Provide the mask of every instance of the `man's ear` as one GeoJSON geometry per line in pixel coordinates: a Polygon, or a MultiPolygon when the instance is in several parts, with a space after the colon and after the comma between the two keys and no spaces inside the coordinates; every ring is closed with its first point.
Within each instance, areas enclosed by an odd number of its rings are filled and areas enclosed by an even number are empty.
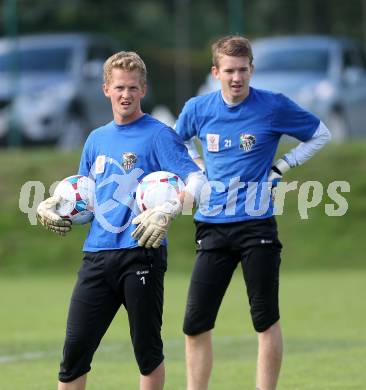
{"type": "Polygon", "coordinates": [[[143,86],[142,84],[141,93],[141,98],[145,97],[148,89],[147,83],[146,82],[143,86]]]}
{"type": "Polygon", "coordinates": [[[211,71],[212,76],[216,79],[219,79],[219,71],[217,67],[216,66],[212,66],[211,71]]]}
{"type": "Polygon", "coordinates": [[[102,87],[103,91],[105,96],[109,98],[110,96],[109,92],[109,88],[107,84],[105,82],[102,87]]]}

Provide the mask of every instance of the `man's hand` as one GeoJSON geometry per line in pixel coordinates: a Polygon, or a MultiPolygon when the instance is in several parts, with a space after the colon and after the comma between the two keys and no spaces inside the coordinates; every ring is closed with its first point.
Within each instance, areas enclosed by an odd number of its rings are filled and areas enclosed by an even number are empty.
{"type": "Polygon", "coordinates": [[[138,225],[136,229],[132,232],[131,236],[138,240],[138,244],[147,248],[159,248],[166,235],[169,227],[173,219],[181,212],[182,206],[179,201],[166,201],[164,204],[145,211],[132,220],[132,224],[138,225]]]}
{"type": "Polygon", "coordinates": [[[48,230],[58,234],[62,236],[66,235],[71,229],[72,222],[68,220],[63,219],[58,215],[56,213],[56,205],[63,199],[59,196],[53,196],[48,198],[40,203],[37,209],[37,218],[40,223],[48,230]]]}

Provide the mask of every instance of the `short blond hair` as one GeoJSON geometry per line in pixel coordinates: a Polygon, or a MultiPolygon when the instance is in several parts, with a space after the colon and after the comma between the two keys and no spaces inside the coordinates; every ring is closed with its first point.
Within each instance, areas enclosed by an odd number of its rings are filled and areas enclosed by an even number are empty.
{"type": "Polygon", "coordinates": [[[221,57],[225,55],[229,56],[238,57],[248,57],[251,65],[253,60],[253,55],[251,45],[248,39],[238,35],[230,35],[219,39],[212,45],[212,62],[215,67],[219,68],[219,61],[221,57]]]}
{"type": "Polygon", "coordinates": [[[147,72],[146,65],[138,54],[134,52],[121,51],[121,52],[116,53],[107,59],[104,64],[103,71],[104,82],[107,84],[110,84],[112,80],[112,70],[115,68],[121,69],[127,71],[132,71],[136,70],[140,73],[141,77],[141,84],[145,85],[147,81],[147,72]]]}

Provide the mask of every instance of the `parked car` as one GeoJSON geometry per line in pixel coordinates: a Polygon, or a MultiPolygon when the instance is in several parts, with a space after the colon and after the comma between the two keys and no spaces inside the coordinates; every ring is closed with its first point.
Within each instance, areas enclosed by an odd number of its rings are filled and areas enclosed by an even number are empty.
{"type": "Polygon", "coordinates": [[[103,74],[103,63],[112,54],[123,49],[119,43],[108,37],[101,35],[82,33],[55,34],[23,36],[16,39],[2,38],[0,44],[0,139],[4,145],[9,138],[9,131],[15,128],[22,143],[55,143],[64,147],[71,147],[80,145],[90,130],[112,119],[110,103],[102,92],[103,74]]]}
{"type": "MultiPolygon", "coordinates": [[[[253,41],[254,67],[254,72],[251,82],[252,87],[270,90],[283,93],[305,108],[317,115],[326,123],[333,135],[333,140],[339,142],[348,137],[366,136],[365,120],[366,116],[366,57],[359,43],[351,39],[326,36],[313,36],[295,36],[264,38],[253,41]]],[[[208,75],[206,82],[199,90],[199,94],[209,92],[219,88],[218,82],[208,75]]]]}

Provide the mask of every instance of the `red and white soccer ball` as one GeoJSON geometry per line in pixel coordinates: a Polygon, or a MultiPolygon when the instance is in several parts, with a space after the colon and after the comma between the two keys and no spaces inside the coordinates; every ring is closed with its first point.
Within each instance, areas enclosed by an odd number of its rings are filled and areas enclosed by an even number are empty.
{"type": "Polygon", "coordinates": [[[156,171],[145,176],[139,184],[136,191],[136,202],[141,212],[151,208],[158,206],[169,200],[179,200],[179,196],[184,190],[184,183],[176,174],[165,171],[156,171]]]}
{"type": "Polygon", "coordinates": [[[93,203],[95,187],[95,182],[91,179],[85,176],[78,175],[74,175],[66,178],[59,182],[55,189],[54,194],[61,196],[63,200],[56,206],[56,213],[63,218],[71,220],[73,224],[85,224],[91,221],[93,217],[93,203]]]}

